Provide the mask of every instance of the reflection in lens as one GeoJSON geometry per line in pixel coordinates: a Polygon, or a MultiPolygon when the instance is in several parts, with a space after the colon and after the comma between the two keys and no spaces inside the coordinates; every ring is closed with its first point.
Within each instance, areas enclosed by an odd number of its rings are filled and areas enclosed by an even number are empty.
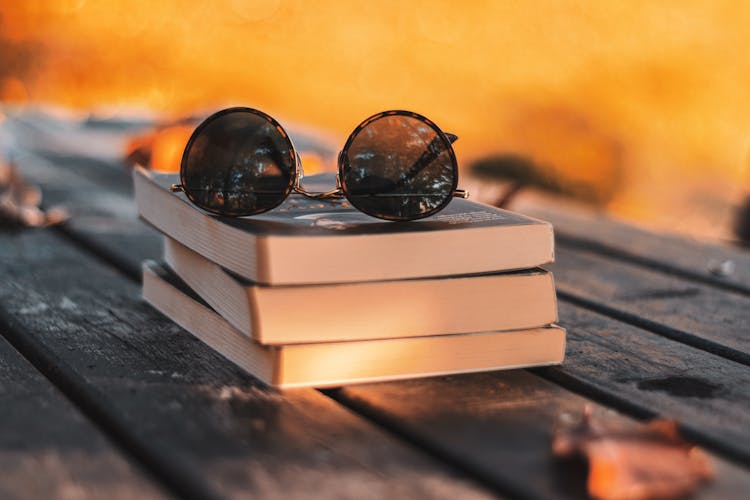
{"type": "Polygon", "coordinates": [[[267,116],[242,108],[235,108],[214,114],[199,126],[187,146],[182,162],[182,178],[186,194],[192,201],[206,210],[230,216],[249,215],[266,211],[281,203],[291,188],[294,175],[294,155],[291,143],[285,133],[267,116]]]}
{"type": "Polygon", "coordinates": [[[450,200],[455,184],[455,161],[448,142],[440,135],[435,127],[415,117],[399,114],[382,116],[369,123],[350,140],[344,164],[343,179],[350,202],[358,209],[373,216],[389,219],[406,220],[427,216],[442,208],[450,200]]]}

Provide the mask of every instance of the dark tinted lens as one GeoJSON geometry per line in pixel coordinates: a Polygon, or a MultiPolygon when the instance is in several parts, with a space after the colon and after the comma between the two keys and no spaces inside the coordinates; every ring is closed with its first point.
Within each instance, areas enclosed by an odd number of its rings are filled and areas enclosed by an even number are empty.
{"type": "Polygon", "coordinates": [[[197,128],[186,149],[182,161],[182,179],[185,192],[193,202],[205,209],[226,215],[248,215],[268,210],[280,204],[289,192],[293,181],[295,161],[291,143],[285,133],[268,117],[246,110],[227,110],[211,116],[197,128]]]}
{"type": "Polygon", "coordinates": [[[347,189],[347,197],[355,207],[368,214],[388,219],[405,220],[423,217],[441,209],[450,200],[455,184],[454,158],[447,143],[433,126],[415,117],[404,115],[385,115],[369,123],[350,140],[344,164],[343,179],[347,189]]]}

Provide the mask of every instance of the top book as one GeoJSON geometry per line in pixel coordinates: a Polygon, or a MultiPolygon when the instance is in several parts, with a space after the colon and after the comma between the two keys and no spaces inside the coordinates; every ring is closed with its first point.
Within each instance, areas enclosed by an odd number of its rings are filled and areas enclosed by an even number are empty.
{"type": "MultiPolygon", "coordinates": [[[[554,257],[553,230],[549,223],[472,201],[456,198],[440,213],[427,218],[408,222],[389,222],[373,218],[354,209],[345,201],[323,201],[292,194],[279,207],[260,215],[236,218],[211,215],[192,205],[183,193],[172,193],[169,188],[180,180],[176,174],[163,174],[136,167],[133,172],[136,200],[140,216],[160,231],[237,275],[260,284],[275,285],[355,282],[460,275],[532,268],[551,262],[554,257]]],[[[332,174],[305,177],[305,186],[309,189],[327,190],[336,183],[332,174]]]]}

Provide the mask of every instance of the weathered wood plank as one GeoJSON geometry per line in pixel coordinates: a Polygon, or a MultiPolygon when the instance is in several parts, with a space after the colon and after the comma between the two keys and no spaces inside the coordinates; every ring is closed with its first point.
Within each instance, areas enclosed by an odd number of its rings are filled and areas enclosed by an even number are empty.
{"type": "MultiPolygon", "coordinates": [[[[146,499],[167,498],[167,493],[138,467],[133,465],[109,440],[104,434],[83,415],[46,379],[4,339],[0,337],[0,472],[0,499],[62,499],[66,498],[97,499],[101,498],[122,499],[141,498],[146,499]]],[[[34,314],[33,310],[27,309],[25,314],[34,314]]]]}
{"type": "MultiPolygon", "coordinates": [[[[127,218],[127,214],[106,213],[106,206],[104,211],[92,205],[87,197],[81,195],[79,190],[74,185],[67,188],[67,195],[64,190],[60,192],[61,197],[66,195],[73,206],[78,208],[77,214],[86,214],[86,218],[81,223],[70,226],[68,229],[96,243],[109,237],[109,233],[98,233],[87,227],[92,212],[99,214],[104,222],[108,218],[113,220],[114,227],[123,228],[122,224],[130,224],[134,222],[127,218]]],[[[112,251],[121,253],[122,258],[131,260],[128,266],[132,267],[140,264],[135,257],[136,252],[128,252],[129,248],[139,246],[143,240],[147,240],[150,236],[146,230],[139,234],[132,234],[128,231],[129,244],[111,249],[112,251]]],[[[516,470],[516,474],[512,474],[500,481],[493,479],[492,484],[502,491],[507,491],[517,493],[524,490],[523,483],[531,481],[516,470]],[[518,486],[519,478],[523,478],[522,484],[518,486]]],[[[581,493],[582,475],[578,474],[576,479],[567,487],[574,493],[581,493]]],[[[541,448],[535,447],[526,453],[546,455],[548,445],[545,441],[541,448]]],[[[468,467],[465,462],[459,461],[455,464],[459,467],[468,467]]],[[[552,490],[548,488],[545,493],[550,496],[552,490]]],[[[142,228],[141,224],[136,224],[135,228],[142,228]]],[[[471,473],[476,474],[475,470],[471,466],[471,473]]],[[[102,226],[107,227],[106,221],[102,226]]],[[[159,258],[155,254],[152,258],[159,258]]],[[[516,429],[517,432],[524,429],[516,429]]],[[[532,470],[526,472],[537,472],[532,470]]],[[[549,429],[545,428],[544,433],[549,429]]]]}
{"type": "MultiPolygon", "coordinates": [[[[750,373],[744,366],[687,346],[654,335],[564,302],[561,306],[561,323],[568,327],[568,356],[563,367],[538,370],[546,377],[642,416],[659,416],[676,419],[689,437],[744,463],[750,463],[750,443],[746,431],[750,423],[750,373]]],[[[508,482],[509,478],[534,476],[540,479],[518,492],[529,496],[566,496],[565,487],[553,473],[551,459],[546,452],[554,419],[562,413],[580,410],[587,400],[538,380],[528,379],[529,375],[513,372],[342,388],[339,399],[371,413],[424,446],[451,459],[468,463],[489,481],[508,482]]],[[[746,470],[732,468],[726,483],[744,482],[750,478],[746,470]]],[[[748,486],[733,490],[735,495],[748,486]]]]}
{"type": "MultiPolygon", "coordinates": [[[[604,312],[615,318],[647,328],[652,331],[746,364],[750,363],[749,340],[743,333],[750,311],[748,300],[743,295],[719,290],[709,284],[696,283],[683,276],[671,276],[643,265],[625,261],[578,248],[572,250],[563,243],[557,250],[557,263],[553,266],[562,298],[575,300],[578,304],[604,312]]],[[[91,189],[76,183],[76,176],[67,175],[68,185],[61,186],[42,177],[41,184],[46,188],[51,201],[65,200],[72,205],[76,214],[67,233],[98,251],[131,275],[138,274],[138,261],[160,253],[161,240],[150,228],[144,231],[139,222],[134,222],[134,211],[129,197],[104,191],[105,196],[90,196],[91,189]],[[139,245],[128,245],[127,239],[138,233],[139,245]],[[133,251],[139,259],[128,259],[133,251]]],[[[118,186],[128,182],[127,173],[119,166],[110,165],[108,170],[118,186]]],[[[702,252],[731,252],[735,262],[739,262],[738,251],[724,248],[698,245],[702,252]]],[[[600,221],[596,227],[606,235],[624,228],[600,221]]],[[[650,239],[652,248],[659,239],[643,231],[639,239],[650,239]]],[[[565,211],[557,211],[557,218],[565,218],[565,211]]],[[[681,248],[693,248],[680,239],[681,248]]],[[[749,265],[739,267],[750,269],[750,257],[744,256],[749,265]]],[[[711,260],[728,256],[716,254],[711,260]]],[[[49,166],[52,172],[62,167],[49,166]]]]}
{"type": "MultiPolygon", "coordinates": [[[[559,478],[553,474],[553,484],[541,485],[539,490],[527,491],[518,479],[533,476],[548,475],[550,465],[547,451],[549,428],[546,423],[544,427],[538,424],[533,428],[537,435],[546,437],[542,442],[535,443],[526,450],[526,454],[533,455],[538,460],[547,459],[546,466],[542,467],[538,461],[534,467],[530,466],[526,468],[509,468],[507,475],[497,477],[478,472],[485,480],[489,481],[501,490],[516,494],[540,495],[554,498],[557,494],[576,496],[575,492],[576,484],[572,484],[562,487],[559,478]]],[[[456,463],[460,467],[465,468],[477,473],[476,463],[470,460],[466,460],[465,456],[448,453],[441,448],[442,444],[436,444],[421,442],[412,432],[408,431],[406,437],[411,440],[415,439],[437,453],[456,463]]],[[[743,475],[730,468],[731,472],[727,473],[727,480],[722,477],[719,488],[723,488],[725,484],[736,480],[742,482],[743,479],[736,479],[737,474],[743,475]]],[[[525,427],[510,427],[515,436],[525,436],[530,432],[525,427]]],[[[609,385],[602,389],[606,394],[618,395],[622,388],[609,385]]],[[[632,400],[643,409],[647,403],[640,395],[636,393],[632,400]]],[[[533,392],[539,389],[533,384],[522,385],[520,387],[529,392],[533,392]]],[[[538,409],[536,409],[546,415],[547,422],[555,418],[555,413],[538,409]]],[[[437,393],[426,389],[425,398],[432,399],[437,393]]],[[[578,381],[583,380],[580,374],[564,372],[573,377],[578,381]]],[[[465,415],[466,425],[470,425],[472,414],[465,415]]],[[[670,349],[669,344],[666,340],[662,348],[670,349]]],[[[423,387],[429,387],[430,381],[424,381],[423,387]]],[[[642,391],[650,397],[654,394],[647,391],[642,391]]],[[[468,444],[476,448],[477,444],[470,441],[468,444]]],[[[511,467],[504,462],[498,462],[503,464],[505,468],[511,467]]],[[[577,478],[577,483],[580,487],[580,473],[577,478]]],[[[545,383],[535,379],[535,384],[545,383]]],[[[647,337],[652,337],[644,332],[640,333],[647,337]]],[[[510,458],[508,463],[514,463],[510,458]]],[[[137,238],[130,241],[137,241],[137,238]]],[[[512,452],[517,453],[517,449],[512,452]]]]}
{"type": "MultiPolygon", "coordinates": [[[[553,267],[563,299],[581,299],[577,303],[643,327],[655,332],[746,364],[750,363],[749,339],[743,333],[745,324],[750,324],[750,305],[744,296],[719,290],[710,285],[698,283],[683,276],[665,275],[664,270],[654,270],[640,263],[629,263],[615,257],[605,257],[581,248],[571,249],[563,243],[558,247],[556,263],[553,267]]],[[[152,230],[152,236],[144,236],[140,223],[133,221],[132,203],[127,196],[114,196],[107,191],[104,197],[90,197],[90,189],[75,185],[75,176],[66,175],[70,182],[64,187],[42,180],[43,187],[52,188],[49,198],[54,201],[64,198],[75,207],[77,215],[72,221],[69,234],[96,249],[132,275],[138,273],[137,260],[129,259],[127,253],[132,252],[141,260],[160,252],[161,240],[152,230]],[[140,245],[127,245],[127,239],[133,234],[139,234],[140,245]],[[118,222],[111,222],[114,215],[118,222]]],[[[643,241],[666,261],[671,261],[673,253],[690,255],[691,265],[696,265],[699,258],[706,260],[702,266],[707,269],[709,260],[733,259],[739,265],[735,271],[750,273],[750,257],[738,250],[699,244],[689,245],[685,240],[664,238],[669,248],[657,250],[660,239],[650,233],[600,218],[595,225],[572,224],[566,217],[577,221],[585,215],[570,215],[562,209],[552,213],[544,212],[562,220],[563,232],[573,227],[586,235],[585,228],[592,236],[601,232],[602,237],[610,238],[614,234],[626,234],[622,241],[643,241]]],[[[129,182],[126,171],[116,164],[107,169],[117,186],[129,182]]],[[[53,171],[62,167],[52,166],[53,171]]]]}
{"type": "Polygon", "coordinates": [[[62,154],[58,152],[37,152],[37,157],[53,164],[62,170],[73,173],[78,177],[92,182],[106,191],[120,195],[132,195],[133,189],[132,183],[126,174],[126,166],[114,165],[110,162],[104,161],[100,159],[82,156],[62,154]]]}
{"type": "Polygon", "coordinates": [[[616,318],[647,328],[655,332],[709,351],[741,363],[750,364],[750,338],[747,334],[750,324],[750,297],[663,273],[582,250],[572,251],[564,248],[557,251],[556,261],[550,268],[554,274],[557,286],[562,298],[581,299],[577,303],[596,309],[616,318]]]}
{"type": "Polygon", "coordinates": [[[750,252],[738,247],[703,242],[683,236],[658,234],[623,223],[599,213],[584,209],[564,200],[543,196],[529,191],[515,198],[511,208],[551,222],[555,227],[557,247],[575,250],[588,250],[619,260],[623,260],[722,288],[750,295],[750,252]],[[729,262],[730,273],[721,273],[721,264],[729,262]]]}
{"type": "Polygon", "coordinates": [[[739,460],[750,463],[750,435],[746,432],[750,425],[750,370],[745,366],[692,347],[650,334],[636,327],[618,322],[601,315],[567,303],[560,303],[560,322],[568,327],[567,359],[563,366],[548,371],[555,380],[567,381],[556,373],[570,378],[585,391],[591,387],[612,401],[634,406],[643,414],[657,415],[676,419],[693,438],[739,460]]]}
{"type": "MultiPolygon", "coordinates": [[[[162,253],[162,239],[158,233],[137,218],[137,211],[132,196],[126,193],[115,192],[65,167],[54,164],[33,152],[17,152],[17,159],[24,175],[43,190],[43,202],[45,206],[63,205],[71,215],[71,219],[59,228],[66,236],[97,251],[102,258],[111,262],[131,277],[140,277],[140,263],[146,259],[159,259],[162,253]],[[138,240],[137,244],[133,244],[134,239],[138,240]]],[[[107,175],[115,177],[118,185],[132,182],[125,170],[115,166],[109,166],[107,175]]]]}
{"type": "MultiPolygon", "coordinates": [[[[583,295],[590,300],[601,304],[603,296],[621,312],[642,302],[646,305],[638,309],[630,310],[630,314],[662,321],[657,326],[677,330],[679,341],[689,336],[712,341],[720,347],[725,336],[740,346],[747,342],[743,334],[742,323],[750,310],[748,300],[744,296],[714,289],[706,285],[687,283],[684,278],[665,276],[664,274],[581,251],[559,250],[557,263],[553,266],[560,290],[583,295]],[[700,302],[691,305],[691,311],[684,311],[686,299],[693,300],[696,293],[702,296],[700,302]],[[688,321],[692,321],[682,331],[669,325],[688,321]],[[733,322],[734,331],[724,331],[727,321],[733,322]],[[662,309],[663,301],[671,301],[672,309],[662,309]],[[569,284],[581,281],[583,292],[569,284]],[[719,336],[718,340],[708,337],[709,333],[719,336]],[[733,311],[728,317],[725,311],[733,311]]],[[[578,345],[577,340],[584,343],[600,339],[599,331],[615,331],[622,332],[612,349],[588,353],[591,359],[608,359],[619,354],[639,361],[630,367],[634,373],[644,373],[655,366],[648,357],[663,351],[670,362],[667,366],[683,366],[678,363],[682,356],[695,362],[695,372],[700,380],[700,373],[708,373],[707,383],[717,385],[727,384],[743,387],[746,380],[741,370],[732,363],[725,363],[711,355],[702,355],[671,342],[652,338],[647,332],[615,322],[606,321],[596,315],[586,315],[577,308],[562,304],[562,311],[568,311],[562,323],[570,328],[569,352],[578,345]],[[597,330],[580,334],[577,326],[582,319],[598,318],[597,330]],[[645,352],[632,346],[647,345],[645,352]],[[670,356],[674,351],[681,354],[674,360],[670,356]]],[[[702,401],[690,401],[686,407],[684,399],[673,398],[666,401],[682,403],[663,408],[662,414],[670,416],[692,415],[685,421],[696,428],[701,426],[700,416],[721,412],[722,399],[715,400],[700,412],[690,415],[691,405],[702,401]]],[[[654,394],[648,390],[649,384],[636,378],[634,384],[646,384],[634,391],[631,387],[627,393],[634,404],[643,408],[651,408],[654,394]]],[[[613,395],[622,395],[621,375],[605,378],[599,389],[613,395]]],[[[743,411],[744,399],[740,398],[727,408],[739,413],[743,411]]],[[[593,373],[574,372],[578,380],[587,381],[597,376],[593,373]]],[[[570,365],[570,358],[567,366],[590,366],[582,358],[577,365],[570,365]]],[[[137,247],[151,236],[139,235],[137,247]]],[[[121,245],[120,250],[127,251],[129,245],[121,245]]],[[[662,378],[677,376],[671,372],[662,378]]],[[[722,427],[724,423],[719,422],[714,427],[722,427]]],[[[729,418],[736,423],[744,421],[729,418]]],[[[729,441],[734,443],[734,437],[730,436],[729,441]]],[[[92,235],[96,241],[102,238],[92,235]]]]}
{"type": "Polygon", "coordinates": [[[1,316],[7,325],[7,336],[46,365],[52,365],[60,384],[68,385],[75,403],[84,407],[134,455],[177,492],[188,497],[281,497],[308,496],[312,491],[325,496],[368,498],[397,497],[486,497],[485,491],[428,457],[405,446],[316,391],[291,391],[282,395],[265,388],[141,301],[139,288],[112,269],[95,261],[46,229],[12,235],[0,234],[0,272],[5,278],[0,287],[1,316]]]}
{"type": "MultiPolygon", "coordinates": [[[[657,376],[652,377],[639,387],[639,382],[635,379],[631,379],[626,383],[621,381],[613,380],[615,370],[608,373],[603,382],[597,380],[598,384],[590,384],[590,377],[596,378],[598,376],[596,372],[590,373],[568,369],[570,362],[570,357],[568,362],[562,371],[549,373],[544,376],[559,380],[565,384],[572,384],[586,392],[592,389],[599,391],[597,397],[604,395],[603,399],[613,402],[619,406],[622,403],[629,408],[640,414],[647,414],[660,413],[660,410],[666,410],[669,417],[671,411],[682,412],[684,408],[677,402],[673,401],[676,397],[682,397],[685,399],[684,404],[690,408],[692,404],[688,397],[671,395],[671,399],[668,405],[663,405],[656,410],[651,408],[652,400],[655,394],[659,394],[659,397],[665,397],[661,394],[652,392],[654,388],[669,387],[677,386],[686,381],[679,379],[675,380],[671,375],[664,375],[661,379],[659,374],[670,373],[668,370],[661,371],[657,371],[657,376]],[[626,387],[629,383],[631,387],[626,387]]],[[[545,469],[535,466],[520,472],[518,469],[511,469],[511,473],[499,477],[485,474],[481,469],[477,469],[475,463],[462,454],[467,451],[465,449],[452,452],[448,449],[444,449],[446,445],[441,437],[435,437],[435,439],[424,439],[418,430],[414,430],[409,422],[402,422],[397,418],[392,418],[391,409],[387,411],[381,411],[377,408],[366,405],[362,406],[352,400],[348,400],[348,404],[354,404],[363,411],[369,412],[376,415],[376,418],[385,422],[390,426],[394,427],[408,439],[415,441],[440,454],[449,460],[453,461],[461,467],[467,468],[474,471],[478,470],[480,475],[490,482],[503,490],[518,494],[522,494],[531,493],[517,480],[532,471],[536,474],[545,474],[545,469]]],[[[724,491],[745,491],[743,490],[732,489],[731,484],[745,484],[746,476],[743,472],[735,470],[730,467],[731,473],[722,473],[722,479],[718,484],[718,488],[730,488],[724,491]]],[[[417,382],[420,384],[427,384],[427,388],[423,389],[427,396],[423,399],[415,395],[415,399],[419,401],[430,400],[430,395],[437,398],[440,393],[438,389],[439,385],[431,388],[430,384],[438,384],[442,383],[438,379],[431,381],[427,380],[417,382]]],[[[544,447],[536,446],[533,452],[537,454],[536,460],[545,455],[548,444],[548,431],[549,427],[538,426],[535,432],[541,433],[547,437],[544,441],[544,447]]],[[[662,350],[670,351],[675,343],[662,339],[663,343],[655,345],[649,345],[648,349],[655,349],[660,356],[662,350]]],[[[713,403],[706,406],[702,406],[697,413],[700,418],[704,418],[706,413],[721,407],[722,403],[713,403]]],[[[457,427],[463,432],[467,432],[463,427],[463,425],[470,427],[471,425],[470,411],[468,415],[454,417],[463,423],[457,427]]],[[[625,326],[613,321],[599,317],[606,324],[600,327],[607,331],[615,325],[615,329],[625,326]]],[[[519,385],[524,390],[533,393],[539,389],[537,385],[539,380],[535,379],[537,382],[529,386],[519,385]]],[[[698,437],[715,445],[716,443],[713,435],[709,434],[700,434],[698,437]]],[[[468,449],[480,447],[482,442],[479,438],[476,442],[470,441],[467,443],[468,449]]],[[[534,490],[535,494],[542,494],[545,496],[556,494],[554,492],[550,493],[549,487],[546,491],[543,486],[539,491],[534,490]]],[[[348,391],[356,391],[360,388],[347,388],[341,394],[341,399],[347,401],[347,395],[348,391]]],[[[517,426],[513,435],[521,435],[528,431],[517,426]]],[[[84,224],[83,228],[74,228],[72,233],[77,234],[87,231],[84,224]]],[[[664,365],[659,365],[663,369],[672,367],[669,363],[675,361],[668,358],[664,365]]],[[[733,448],[727,450],[725,447],[722,451],[727,451],[737,458],[737,449],[733,448]]],[[[473,376],[455,377],[453,384],[457,380],[471,380],[473,376]]],[[[584,343],[591,341],[585,335],[575,341],[584,343]]],[[[639,331],[638,338],[645,337],[653,337],[645,332],[639,331]]],[[[400,398],[393,398],[395,399],[390,406],[399,405],[400,398]]],[[[554,418],[555,412],[549,412],[547,418],[554,418]]],[[[628,340],[627,337],[617,337],[616,341],[628,340]]],[[[144,237],[141,235],[129,241],[141,240],[144,237]]],[[[718,366],[718,373],[722,373],[724,365],[718,366]]],[[[637,371],[643,361],[636,363],[635,370],[637,371]]],[[[127,245],[119,249],[127,253],[127,245]]],[[[612,350],[620,349],[618,345],[612,345],[612,350]]],[[[102,239],[107,239],[103,237],[97,238],[94,233],[93,240],[102,239]]],[[[721,448],[724,442],[720,440],[717,445],[721,448]]],[[[643,353],[636,350],[636,358],[643,353]]],[[[717,369],[717,366],[713,366],[709,362],[707,366],[717,369]]],[[[740,450],[740,459],[746,451],[740,450]]],[[[692,433],[692,428],[688,424],[687,430],[692,433]]],[[[492,376],[507,376],[504,374],[495,374],[492,376]]],[[[604,356],[611,354],[609,351],[605,351],[604,356]]],[[[705,366],[706,364],[705,358],[701,358],[705,366]]],[[[393,384],[397,389],[401,384],[393,384]]],[[[462,407],[459,401],[455,406],[462,407]]],[[[631,353],[627,352],[623,355],[626,357],[631,353]]],[[[102,220],[106,221],[106,216],[102,216],[102,220]]],[[[501,463],[506,467],[506,462],[497,462],[501,463]]],[[[700,353],[704,356],[711,356],[704,353],[700,353]]],[[[582,353],[587,349],[581,348],[582,353]]],[[[565,497],[565,491],[561,494],[565,497]]],[[[583,362],[591,361],[584,359],[583,362]]],[[[570,327],[572,325],[563,323],[570,327]]],[[[492,433],[486,435],[491,437],[492,433]]],[[[572,335],[571,342],[574,342],[572,335]]],[[[595,355],[602,355],[601,352],[595,355]]],[[[573,329],[571,333],[576,333],[573,329]]],[[[597,332],[592,333],[596,336],[597,332]]],[[[567,487],[573,487],[571,484],[567,487]]],[[[436,423],[443,425],[441,422],[436,423]]],[[[691,418],[695,418],[694,414],[691,418]]],[[[556,487],[560,487],[559,483],[556,487]]],[[[572,490],[565,490],[569,492],[572,490]]]]}
{"type": "MultiPolygon", "coordinates": [[[[605,413],[603,408],[558,386],[524,371],[511,371],[347,387],[338,389],[337,398],[372,416],[419,444],[451,460],[465,464],[487,481],[513,485],[512,494],[525,498],[545,498],[562,499],[583,497],[584,469],[558,461],[551,455],[550,446],[553,429],[559,418],[569,415],[579,416],[586,405],[605,413]]],[[[717,478],[715,483],[698,494],[695,498],[736,498],[750,487],[750,473],[727,462],[716,460],[717,478]]],[[[606,412],[607,418],[625,418],[611,412],[606,412]]]]}

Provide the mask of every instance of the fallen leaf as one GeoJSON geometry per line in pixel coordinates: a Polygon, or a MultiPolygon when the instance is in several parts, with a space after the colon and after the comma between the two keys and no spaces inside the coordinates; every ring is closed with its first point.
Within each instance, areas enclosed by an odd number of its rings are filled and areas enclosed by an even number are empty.
{"type": "Polygon", "coordinates": [[[66,209],[55,207],[45,210],[40,207],[42,196],[41,190],[36,186],[31,184],[24,180],[15,164],[0,161],[0,223],[10,226],[33,227],[44,227],[61,223],[69,218],[66,209]]]}
{"type": "Polygon", "coordinates": [[[658,498],[670,498],[687,495],[714,476],[709,457],[700,449],[684,441],[680,436],[676,423],[670,420],[656,420],[643,424],[632,424],[618,418],[609,419],[593,415],[587,408],[579,421],[561,423],[556,430],[552,444],[553,453],[560,457],[583,455],[589,464],[588,491],[592,497],[602,500],[644,500],[658,498]]]}

